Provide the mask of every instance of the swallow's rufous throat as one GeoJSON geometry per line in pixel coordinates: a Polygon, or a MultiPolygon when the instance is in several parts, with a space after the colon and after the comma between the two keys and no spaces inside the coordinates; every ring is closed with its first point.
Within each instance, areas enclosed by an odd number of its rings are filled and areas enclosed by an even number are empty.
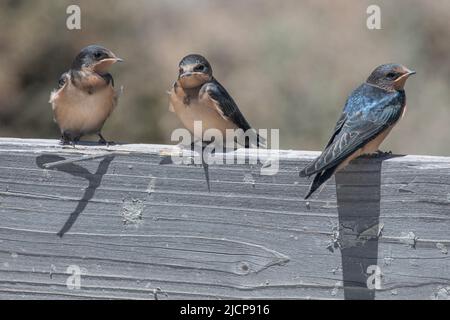
{"type": "Polygon", "coordinates": [[[357,88],[350,96],[347,101],[342,114],[325,149],[318,158],[300,172],[301,177],[315,176],[305,200],[309,198],[313,193],[334,174],[344,168],[354,159],[364,154],[378,153],[380,145],[403,115],[406,109],[406,98],[404,88],[406,80],[416,72],[398,64],[385,64],[376,68],[364,84],[357,88]]]}
{"type": "Polygon", "coordinates": [[[70,70],[62,75],[59,81],[59,87],[51,95],[50,102],[53,108],[54,118],[60,129],[62,137],[62,143],[77,143],[82,136],[90,134],[98,135],[100,139],[98,143],[108,144],[101,133],[103,125],[114,109],[118,102],[119,92],[114,89],[114,79],[108,71],[109,67],[118,62],[124,61],[107,49],[97,45],[92,45],[83,49],[74,60],[70,70]]]}
{"type": "Polygon", "coordinates": [[[202,136],[194,136],[195,139],[203,141],[203,132],[209,129],[218,129],[226,138],[226,129],[234,130],[241,129],[251,138],[242,144],[247,148],[254,146],[264,146],[264,139],[256,134],[242,114],[237,105],[233,99],[222,85],[213,77],[213,73],[211,65],[202,55],[192,54],[183,58],[179,65],[179,74],[178,78],[169,94],[170,105],[169,109],[176,114],[186,128],[193,134],[200,135],[194,129],[194,121],[202,121],[202,136]]]}

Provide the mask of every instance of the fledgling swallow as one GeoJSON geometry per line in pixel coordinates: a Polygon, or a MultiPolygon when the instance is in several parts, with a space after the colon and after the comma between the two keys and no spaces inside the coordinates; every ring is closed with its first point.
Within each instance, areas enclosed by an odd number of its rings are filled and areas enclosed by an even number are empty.
{"type": "Polygon", "coordinates": [[[346,103],[342,114],[325,149],[318,158],[300,172],[301,177],[315,176],[305,200],[307,199],[324,183],[334,174],[344,168],[354,159],[362,155],[379,152],[379,146],[397,123],[403,116],[406,110],[406,98],[404,87],[406,80],[416,72],[398,64],[386,64],[377,67],[366,81],[351,94],[346,103]]]}
{"type": "Polygon", "coordinates": [[[96,45],[91,45],[81,50],[73,62],[70,70],[62,75],[60,79],[58,88],[51,93],[50,102],[52,106],[55,121],[59,126],[61,133],[61,142],[64,144],[68,143],[73,144],[78,142],[82,136],[92,134],[98,135],[100,139],[99,143],[104,144],[108,144],[101,133],[102,127],[107,119],[113,111],[117,104],[120,93],[114,89],[114,80],[108,69],[117,62],[122,62],[123,60],[119,58],[111,51],[103,47],[96,45]]]}
{"type": "Polygon", "coordinates": [[[221,131],[224,138],[226,137],[226,130],[230,129],[234,130],[241,129],[246,132],[251,136],[250,143],[247,139],[243,145],[247,148],[254,146],[264,146],[264,139],[257,134],[251,127],[241,112],[233,99],[222,85],[213,77],[213,73],[211,65],[203,56],[196,54],[192,54],[183,58],[179,65],[179,74],[178,78],[169,94],[170,105],[169,110],[175,113],[186,128],[194,135],[194,121],[202,121],[202,125],[203,131],[200,136],[194,136],[195,139],[203,141],[203,133],[209,129],[217,129],[221,131]],[[252,145],[251,141],[255,141],[252,145]]]}

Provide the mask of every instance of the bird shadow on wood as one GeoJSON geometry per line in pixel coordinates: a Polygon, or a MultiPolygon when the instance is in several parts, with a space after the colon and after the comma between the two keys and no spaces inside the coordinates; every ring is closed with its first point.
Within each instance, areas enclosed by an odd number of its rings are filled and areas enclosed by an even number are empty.
{"type": "Polygon", "coordinates": [[[345,299],[354,300],[375,300],[376,278],[378,258],[378,242],[382,229],[379,222],[381,197],[381,176],[382,162],[388,159],[402,156],[400,155],[385,155],[376,157],[364,156],[354,161],[343,171],[336,174],[336,188],[339,219],[339,229],[337,242],[341,252],[343,277],[344,295],[345,299]]]}
{"type": "MultiPolygon", "coordinates": [[[[208,192],[211,192],[211,187],[209,171],[209,166],[203,155],[205,149],[208,145],[207,143],[198,147],[201,148],[201,153],[200,155],[202,163],[202,167],[204,171],[204,174],[206,183],[208,190],[208,192]]],[[[174,164],[172,157],[172,155],[167,155],[169,156],[163,156],[159,164],[162,165],[170,165],[174,164]]],[[[192,151],[199,151],[194,148],[196,147],[195,143],[192,143],[190,147],[191,152],[192,151]]]]}
{"type": "MultiPolygon", "coordinates": [[[[88,180],[89,184],[85,189],[85,191],[81,199],[74,210],[70,215],[68,219],[57,235],[62,238],[72,227],[80,215],[85,209],[90,201],[93,197],[97,189],[100,185],[103,177],[107,172],[111,163],[115,156],[106,156],[100,163],[96,172],[92,173],[84,167],[72,163],[59,166],[52,170],[64,172],[74,176],[83,178],[88,180]]],[[[49,170],[44,167],[45,164],[54,163],[54,162],[66,160],[66,158],[54,155],[43,155],[36,158],[36,163],[39,168],[49,170]]]]}
{"type": "MultiPolygon", "coordinates": [[[[209,166],[205,161],[203,157],[201,158],[202,162],[202,166],[204,171],[205,179],[208,190],[208,192],[211,192],[211,188],[209,170],[209,166]]],[[[163,156],[159,164],[162,165],[170,165],[174,164],[171,156],[163,156]]]]}

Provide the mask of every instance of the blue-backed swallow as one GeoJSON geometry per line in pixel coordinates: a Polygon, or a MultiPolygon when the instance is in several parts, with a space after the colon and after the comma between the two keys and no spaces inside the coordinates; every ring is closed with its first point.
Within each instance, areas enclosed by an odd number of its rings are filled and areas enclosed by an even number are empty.
{"type": "Polygon", "coordinates": [[[50,102],[52,106],[55,121],[58,125],[60,129],[62,138],[61,141],[64,144],[68,143],[73,144],[78,142],[82,136],[90,134],[95,134],[100,137],[99,143],[108,144],[101,133],[102,128],[105,122],[116,107],[120,93],[114,89],[114,80],[112,76],[108,71],[109,67],[118,62],[124,61],[107,49],[97,45],[91,45],[81,50],[73,62],[70,70],[62,75],[60,79],[58,88],[51,93],[50,102]]]}
{"type": "Polygon", "coordinates": [[[211,65],[202,55],[192,54],[183,58],[179,65],[179,74],[178,78],[169,94],[170,105],[169,110],[175,113],[186,128],[194,135],[194,121],[202,121],[202,136],[194,136],[195,139],[203,141],[203,132],[209,129],[219,129],[222,133],[223,137],[226,137],[226,129],[234,130],[241,129],[248,135],[249,139],[245,139],[243,145],[247,148],[255,146],[264,146],[264,139],[257,134],[251,127],[241,112],[233,99],[223,86],[213,77],[213,73],[211,65]]]}
{"type": "Polygon", "coordinates": [[[344,168],[354,159],[362,155],[379,152],[379,146],[397,123],[403,116],[406,109],[406,98],[404,87],[406,80],[416,72],[398,64],[385,64],[376,68],[364,84],[357,88],[349,97],[346,103],[342,114],[325,149],[320,156],[300,172],[301,177],[315,176],[308,193],[304,199],[307,199],[324,183],[334,174],[344,168]]]}

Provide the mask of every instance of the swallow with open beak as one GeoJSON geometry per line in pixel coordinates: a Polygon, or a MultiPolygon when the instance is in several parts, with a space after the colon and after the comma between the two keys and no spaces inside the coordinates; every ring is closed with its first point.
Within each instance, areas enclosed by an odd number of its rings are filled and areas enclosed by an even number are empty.
{"type": "Polygon", "coordinates": [[[178,78],[169,94],[170,105],[169,110],[175,113],[186,128],[193,134],[195,139],[203,142],[203,133],[209,129],[216,129],[221,131],[223,137],[226,137],[226,130],[233,130],[242,129],[247,136],[243,139],[237,139],[247,148],[255,146],[264,146],[264,139],[257,134],[251,127],[241,112],[233,99],[223,86],[213,77],[213,73],[211,65],[203,56],[196,54],[192,54],[183,58],[179,65],[179,74],[178,78]],[[202,121],[202,133],[194,131],[194,121],[202,121]]]}
{"type": "Polygon", "coordinates": [[[406,80],[416,72],[398,64],[385,64],[376,68],[364,84],[359,87],[351,94],[346,103],[342,114],[325,149],[320,156],[300,172],[301,177],[315,176],[308,193],[304,199],[307,199],[324,183],[334,174],[344,168],[354,159],[365,154],[379,153],[379,146],[406,112],[406,98],[404,87],[406,80]]]}
{"type": "Polygon", "coordinates": [[[117,104],[120,93],[114,89],[114,79],[108,71],[111,66],[117,62],[124,61],[107,49],[97,45],[92,45],[83,49],[74,60],[70,70],[62,75],[60,79],[58,88],[51,93],[50,102],[52,106],[55,121],[60,128],[63,144],[74,144],[78,142],[82,136],[92,134],[98,135],[100,139],[98,143],[105,144],[110,144],[104,138],[101,133],[102,127],[107,119],[113,111],[117,104]]]}

